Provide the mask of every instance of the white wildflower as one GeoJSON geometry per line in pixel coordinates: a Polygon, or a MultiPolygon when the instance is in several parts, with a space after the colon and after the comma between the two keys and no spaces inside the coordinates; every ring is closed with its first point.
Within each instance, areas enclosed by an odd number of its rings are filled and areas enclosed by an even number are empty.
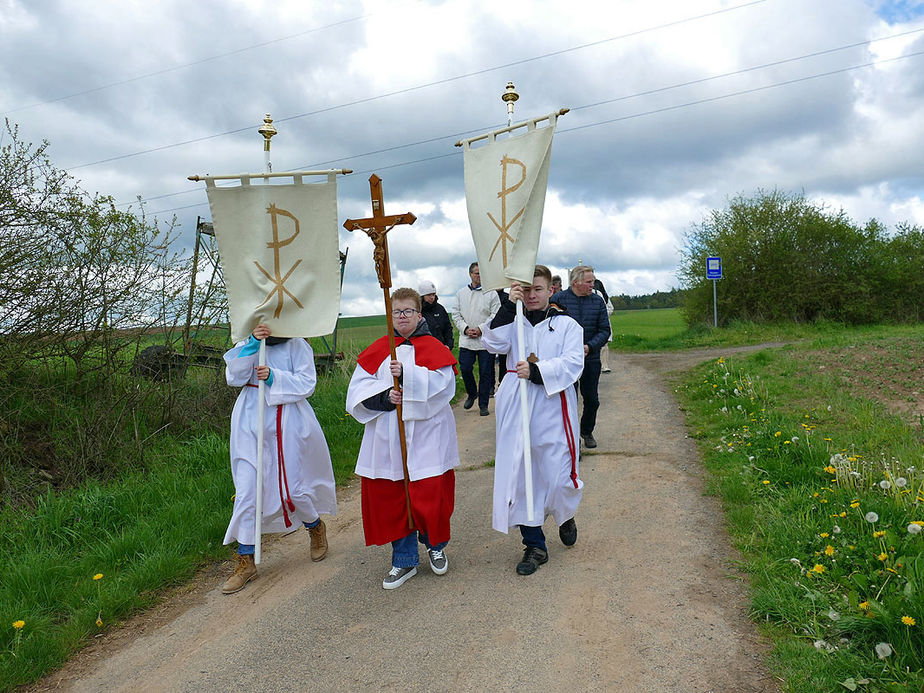
{"type": "Polygon", "coordinates": [[[903,477],[897,477],[894,482],[896,487],[901,488],[905,487],[907,485],[907,481],[908,480],[903,477]]]}
{"type": "Polygon", "coordinates": [[[832,533],[834,534],[838,534],[841,533],[841,529],[838,525],[834,525],[832,529],[832,533]]]}
{"type": "Polygon", "coordinates": [[[880,488],[884,490],[888,490],[890,489],[892,485],[890,481],[884,479],[884,480],[880,481],[879,484],[880,488]]]}
{"type": "Polygon", "coordinates": [[[851,471],[849,475],[855,478],[860,478],[861,474],[859,472],[855,471],[851,471]]]}
{"type": "Polygon", "coordinates": [[[879,659],[884,659],[890,656],[893,652],[893,651],[889,643],[881,642],[875,646],[875,650],[877,655],[879,659]]]}
{"type": "Polygon", "coordinates": [[[907,530],[911,535],[916,535],[922,532],[922,527],[918,524],[912,523],[908,525],[907,530]]]}
{"type": "Polygon", "coordinates": [[[721,409],[721,410],[723,413],[727,413],[727,407],[725,406],[724,405],[721,409]]]}
{"type": "Polygon", "coordinates": [[[880,519],[877,513],[871,511],[866,513],[865,517],[866,521],[871,523],[875,523],[880,519]]]}
{"type": "Polygon", "coordinates": [[[792,436],[791,438],[792,442],[796,442],[799,440],[798,436],[792,436]]]}
{"type": "Polygon", "coordinates": [[[836,611],[833,609],[829,609],[828,614],[827,614],[830,620],[837,622],[840,618],[840,614],[836,611]]]}

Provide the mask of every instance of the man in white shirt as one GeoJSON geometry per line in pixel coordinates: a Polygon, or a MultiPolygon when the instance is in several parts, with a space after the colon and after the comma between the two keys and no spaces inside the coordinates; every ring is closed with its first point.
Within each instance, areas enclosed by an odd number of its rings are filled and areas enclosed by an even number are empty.
{"type": "Polygon", "coordinates": [[[481,417],[489,415],[488,402],[493,392],[495,380],[494,372],[495,364],[495,355],[487,351],[481,341],[481,330],[478,326],[491,319],[500,308],[500,299],[495,291],[482,292],[479,265],[474,261],[469,268],[471,283],[460,290],[456,296],[456,303],[452,310],[452,320],[460,332],[459,365],[467,396],[463,407],[467,410],[471,408],[477,398],[481,417]],[[478,361],[479,379],[476,385],[474,373],[474,363],[478,361]]]}

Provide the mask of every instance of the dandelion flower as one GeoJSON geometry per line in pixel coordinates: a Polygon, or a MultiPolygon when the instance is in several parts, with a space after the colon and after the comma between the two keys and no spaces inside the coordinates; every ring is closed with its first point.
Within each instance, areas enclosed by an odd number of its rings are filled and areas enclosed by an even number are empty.
{"type": "Polygon", "coordinates": [[[880,642],[875,646],[875,650],[877,655],[879,659],[884,659],[892,655],[893,651],[890,645],[884,642],[880,642]]]}
{"type": "Polygon", "coordinates": [[[812,571],[816,573],[821,574],[826,570],[825,566],[820,564],[816,564],[813,568],[812,571]]]}
{"type": "Polygon", "coordinates": [[[827,615],[828,615],[829,619],[836,622],[840,620],[840,614],[836,611],[834,609],[830,609],[827,615]]]}
{"type": "Polygon", "coordinates": [[[792,436],[791,440],[793,441],[791,442],[797,442],[799,440],[798,436],[792,436]]]}
{"type": "Polygon", "coordinates": [[[781,431],[777,431],[774,433],[774,437],[780,437],[781,435],[781,431]]]}
{"type": "Polygon", "coordinates": [[[98,573],[94,575],[92,579],[95,581],[101,580],[103,578],[103,574],[102,573],[98,573]]]}
{"type": "Polygon", "coordinates": [[[829,465],[824,468],[824,471],[830,474],[836,474],[836,470],[833,466],[829,465]]]}
{"type": "Polygon", "coordinates": [[[818,535],[822,538],[828,538],[829,536],[829,534],[827,532],[823,532],[818,535]]]}
{"type": "Polygon", "coordinates": [[[17,620],[12,623],[12,627],[17,630],[21,630],[25,625],[25,621],[21,620],[17,620]]]}
{"type": "Polygon", "coordinates": [[[888,554],[884,552],[882,552],[877,556],[878,560],[882,561],[883,562],[887,560],[888,558],[888,554]]]}
{"type": "Polygon", "coordinates": [[[907,530],[910,534],[915,535],[921,533],[922,529],[921,525],[913,523],[908,525],[907,530]]]}
{"type": "Polygon", "coordinates": [[[876,538],[880,538],[884,536],[885,536],[886,532],[883,530],[878,530],[880,531],[875,531],[873,535],[875,539],[876,538]]]}
{"type": "Polygon", "coordinates": [[[765,479],[761,482],[765,485],[767,485],[771,483],[770,481],[765,479]]]}
{"type": "Polygon", "coordinates": [[[916,623],[915,619],[911,616],[903,615],[901,618],[901,622],[905,625],[910,627],[915,625],[916,623]]]}
{"type": "Polygon", "coordinates": [[[865,521],[872,523],[876,523],[879,519],[879,517],[877,513],[871,511],[865,514],[865,521]]]}
{"type": "Polygon", "coordinates": [[[879,482],[879,484],[880,488],[884,490],[889,490],[890,489],[892,485],[890,481],[886,480],[883,480],[879,482]]]}
{"type": "Polygon", "coordinates": [[[799,559],[793,557],[790,560],[791,563],[798,566],[801,566],[801,561],[800,563],[799,559]]]}
{"type": "Polygon", "coordinates": [[[833,556],[835,552],[835,550],[833,546],[829,545],[827,545],[824,551],[824,553],[828,556],[833,556]]]}
{"type": "Polygon", "coordinates": [[[101,627],[103,626],[103,622],[100,617],[96,621],[96,623],[97,627],[101,627]]]}
{"type": "Polygon", "coordinates": [[[832,533],[834,534],[838,534],[841,533],[841,529],[838,525],[834,525],[832,529],[832,533]]]}
{"type": "Polygon", "coordinates": [[[850,504],[851,509],[852,508],[858,508],[860,504],[859,501],[855,501],[850,504]]]}
{"type": "Polygon", "coordinates": [[[908,480],[903,477],[897,477],[894,482],[896,487],[902,488],[906,486],[907,485],[907,481],[908,480]]]}
{"type": "Polygon", "coordinates": [[[865,611],[869,609],[869,603],[868,601],[864,601],[858,604],[858,607],[865,611]]]}

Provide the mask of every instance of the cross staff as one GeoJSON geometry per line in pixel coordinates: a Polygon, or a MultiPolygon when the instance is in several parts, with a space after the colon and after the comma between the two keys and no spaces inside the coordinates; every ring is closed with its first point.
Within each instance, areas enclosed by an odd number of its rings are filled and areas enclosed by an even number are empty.
{"type": "MultiPolygon", "coordinates": [[[[411,213],[385,216],[381,179],[374,174],[369,178],[373,217],[355,220],[347,219],[342,226],[349,231],[362,230],[369,236],[374,245],[373,257],[380,286],[384,292],[386,318],[391,360],[396,360],[396,354],[390,290],[392,284],[387,240],[386,235],[394,226],[402,224],[413,224],[417,217],[411,213]]],[[[402,404],[397,404],[398,430],[402,460],[409,529],[414,529],[409,492],[409,474],[407,462],[407,446],[402,411],[402,404]]],[[[400,391],[399,379],[393,376],[393,389],[400,391]]]]}

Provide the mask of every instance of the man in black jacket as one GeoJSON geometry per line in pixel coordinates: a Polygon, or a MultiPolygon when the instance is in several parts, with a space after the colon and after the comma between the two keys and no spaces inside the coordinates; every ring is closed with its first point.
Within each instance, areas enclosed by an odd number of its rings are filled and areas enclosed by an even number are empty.
{"type": "Polygon", "coordinates": [[[556,293],[551,297],[550,302],[566,308],[568,315],[574,319],[583,327],[585,360],[583,372],[579,381],[575,386],[579,388],[583,401],[583,410],[581,418],[580,433],[586,448],[596,448],[597,444],[593,435],[599,403],[598,386],[601,369],[600,350],[605,347],[611,330],[605,304],[601,297],[593,293],[594,271],[591,266],[579,265],[570,271],[570,288],[556,293]]]}
{"type": "Polygon", "coordinates": [[[419,286],[419,290],[422,300],[422,315],[427,321],[430,333],[451,350],[454,344],[453,329],[452,322],[445,308],[439,303],[434,282],[424,279],[419,286]]]}

